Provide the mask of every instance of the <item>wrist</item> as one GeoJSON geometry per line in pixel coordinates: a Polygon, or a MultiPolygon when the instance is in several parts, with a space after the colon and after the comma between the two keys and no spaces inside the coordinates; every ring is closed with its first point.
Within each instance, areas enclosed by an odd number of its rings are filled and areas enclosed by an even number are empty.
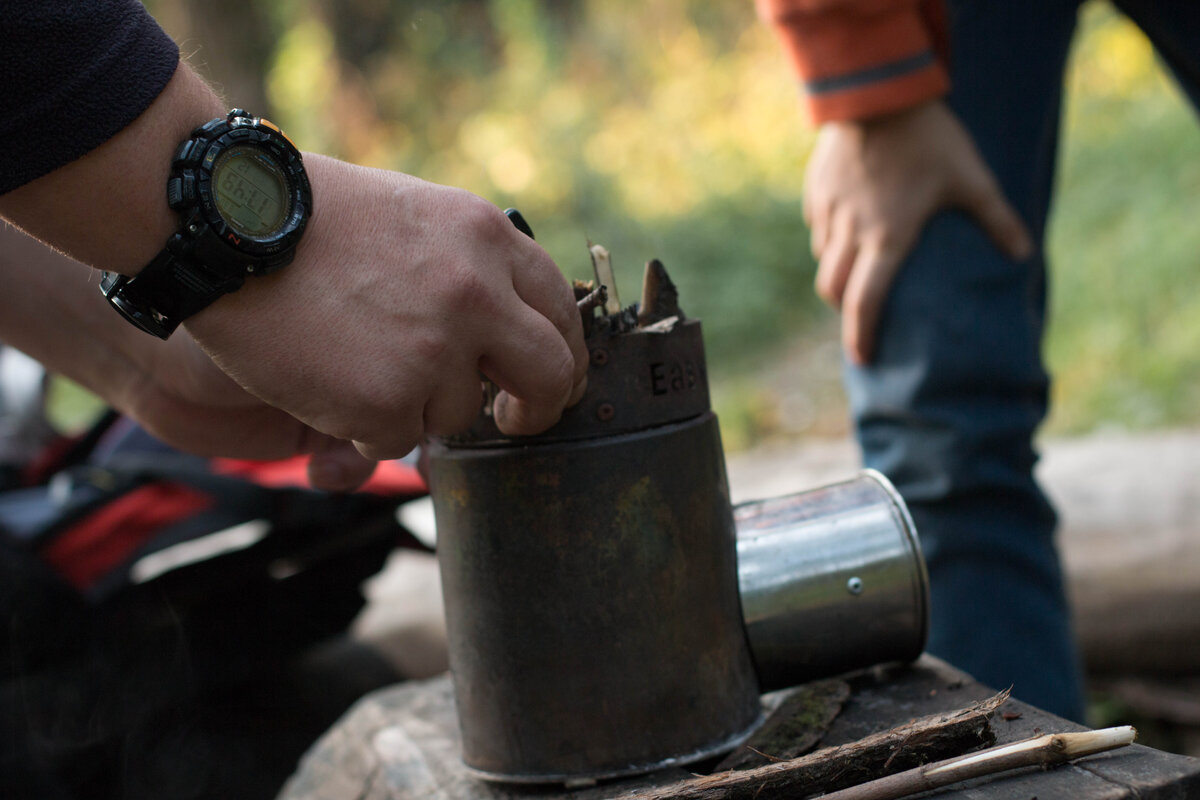
{"type": "Polygon", "coordinates": [[[164,191],[174,151],[195,126],[223,113],[221,102],[194,72],[182,64],[151,106],[118,134],[83,157],[0,197],[0,213],[30,234],[92,267],[134,276],[162,249],[164,242],[178,228],[178,216],[167,207],[164,191]]]}
{"type": "Polygon", "coordinates": [[[942,97],[935,97],[877,114],[865,116],[855,121],[860,125],[870,128],[882,128],[899,126],[921,118],[946,107],[942,97]]]}
{"type": "Polygon", "coordinates": [[[238,108],[195,128],[173,153],[165,195],[168,207],[179,215],[178,227],[155,257],[134,277],[106,271],[100,285],[105,297],[133,326],[166,340],[180,324],[223,296],[239,290],[248,278],[269,274],[290,264],[313,211],[312,193],[299,151],[274,123],[238,108]]]}
{"type": "MultiPolygon", "coordinates": [[[[223,341],[227,337],[221,332],[238,331],[237,338],[252,341],[256,335],[269,335],[274,307],[286,305],[286,297],[294,292],[310,291],[295,288],[301,285],[311,288],[336,282],[336,274],[321,275],[322,268],[336,263],[335,254],[345,249],[340,242],[345,227],[342,197],[343,173],[352,165],[315,153],[303,153],[304,164],[315,201],[303,235],[297,243],[291,263],[283,269],[248,279],[239,290],[223,296],[185,321],[184,326],[201,340],[207,342],[223,341]]],[[[309,298],[310,310],[314,315],[319,313],[320,295],[318,291],[309,298]]]]}

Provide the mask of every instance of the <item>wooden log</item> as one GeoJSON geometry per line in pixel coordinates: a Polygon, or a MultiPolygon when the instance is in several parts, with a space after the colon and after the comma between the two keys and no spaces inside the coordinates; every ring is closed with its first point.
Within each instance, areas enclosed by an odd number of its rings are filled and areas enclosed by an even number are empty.
{"type": "Polygon", "coordinates": [[[1007,690],[957,712],[931,715],[842,746],[825,748],[798,758],[744,771],[719,773],[684,781],[627,796],[632,800],[792,800],[814,793],[833,791],[993,744],[995,739],[988,717],[1009,698],[1007,690]]]}

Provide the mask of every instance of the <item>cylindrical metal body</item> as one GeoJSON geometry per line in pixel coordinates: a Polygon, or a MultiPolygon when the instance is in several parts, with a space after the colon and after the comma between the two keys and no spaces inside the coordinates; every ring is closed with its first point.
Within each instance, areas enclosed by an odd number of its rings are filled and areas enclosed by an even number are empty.
{"type": "Polygon", "coordinates": [[[928,579],[914,527],[903,501],[883,474],[867,469],[854,479],[779,498],[741,504],[735,508],[739,579],[746,630],[762,689],[768,691],[885,662],[914,660],[923,650],[928,631],[928,579]]]}
{"type": "Polygon", "coordinates": [[[545,436],[513,441],[489,431],[435,444],[430,451],[430,479],[435,508],[450,656],[466,766],[482,778],[513,782],[560,782],[627,775],[700,759],[731,748],[757,725],[761,715],[758,687],[745,636],[738,594],[734,524],[717,421],[708,407],[698,323],[687,322],[665,332],[636,332],[592,339],[593,364],[587,397],[545,436]]]}

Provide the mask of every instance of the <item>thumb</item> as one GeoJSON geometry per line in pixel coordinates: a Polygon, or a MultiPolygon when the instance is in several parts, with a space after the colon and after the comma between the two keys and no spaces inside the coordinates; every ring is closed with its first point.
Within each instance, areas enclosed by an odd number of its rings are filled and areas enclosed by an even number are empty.
{"type": "Polygon", "coordinates": [[[330,491],[351,491],[367,481],[373,473],[377,462],[363,457],[351,443],[332,439],[311,454],[308,466],[308,477],[314,488],[330,491]]]}
{"type": "Polygon", "coordinates": [[[963,193],[958,204],[974,217],[984,231],[1005,254],[1014,261],[1024,261],[1032,255],[1034,248],[1032,238],[1024,222],[1007,200],[993,176],[988,173],[977,178],[972,187],[963,193]]]}

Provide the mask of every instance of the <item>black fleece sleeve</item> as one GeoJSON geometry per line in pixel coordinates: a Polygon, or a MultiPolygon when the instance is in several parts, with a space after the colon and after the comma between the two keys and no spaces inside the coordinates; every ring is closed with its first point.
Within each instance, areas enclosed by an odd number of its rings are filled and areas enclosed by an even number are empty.
{"type": "Polygon", "coordinates": [[[10,191],[88,153],[127,126],[151,104],[173,75],[179,60],[178,48],[137,0],[0,0],[0,194],[10,191]]]}

